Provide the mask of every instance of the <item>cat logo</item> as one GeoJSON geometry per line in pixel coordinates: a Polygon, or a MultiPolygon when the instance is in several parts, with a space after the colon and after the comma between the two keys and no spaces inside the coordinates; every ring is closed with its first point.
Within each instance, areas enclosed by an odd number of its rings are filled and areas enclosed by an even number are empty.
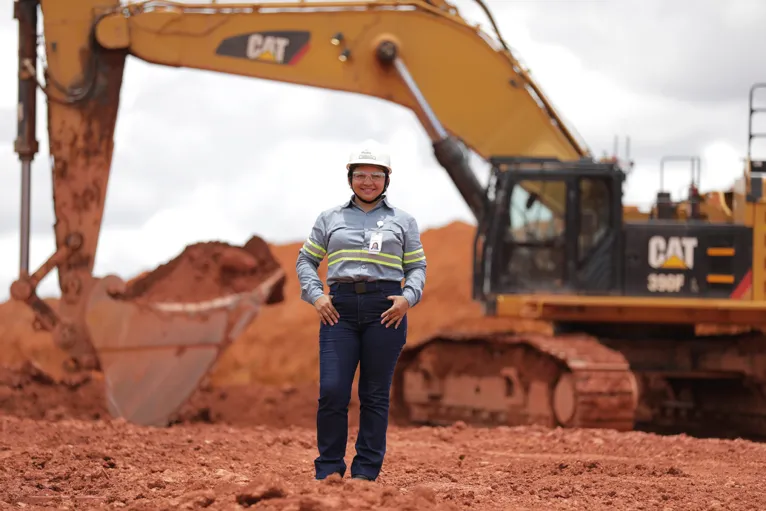
{"type": "Polygon", "coordinates": [[[673,236],[666,238],[662,236],[654,236],[649,239],[648,248],[648,261],[650,266],[655,269],[678,270],[691,270],[694,266],[694,259],[695,249],[698,245],[698,240],[694,237],[677,237],[673,236]]]}
{"type": "Polygon", "coordinates": [[[269,31],[267,32],[256,32],[236,35],[223,40],[215,51],[217,55],[239,58],[262,63],[282,65],[296,65],[309,49],[310,33],[303,31],[269,31]]]}
{"type": "Polygon", "coordinates": [[[257,33],[249,35],[246,48],[246,55],[248,59],[274,62],[280,64],[284,62],[286,48],[290,45],[290,40],[285,37],[279,37],[257,33]]]}

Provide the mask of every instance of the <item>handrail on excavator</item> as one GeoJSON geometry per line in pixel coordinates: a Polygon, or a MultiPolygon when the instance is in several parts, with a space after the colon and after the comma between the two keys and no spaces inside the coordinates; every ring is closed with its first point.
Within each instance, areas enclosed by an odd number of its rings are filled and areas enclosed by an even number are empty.
{"type": "Polygon", "coordinates": [[[766,138],[766,133],[762,132],[754,133],[753,129],[753,124],[754,114],[766,112],[766,107],[760,107],[758,108],[754,106],[755,100],[755,94],[757,90],[766,89],[766,82],[762,83],[756,83],[751,86],[749,92],[749,101],[748,106],[749,110],[748,125],[747,161],[752,161],[752,143],[755,138],[766,138]]]}

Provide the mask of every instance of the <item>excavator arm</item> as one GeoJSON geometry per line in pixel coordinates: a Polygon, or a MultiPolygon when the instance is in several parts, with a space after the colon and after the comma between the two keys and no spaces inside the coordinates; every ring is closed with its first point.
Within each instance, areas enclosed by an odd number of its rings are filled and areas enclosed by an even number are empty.
{"type": "MultiPolygon", "coordinates": [[[[469,167],[461,142],[482,156],[518,156],[570,160],[589,155],[500,37],[499,45],[460,17],[454,6],[436,0],[187,5],[169,2],[147,2],[125,5],[113,0],[16,0],[15,13],[19,23],[19,98],[21,117],[17,150],[22,161],[22,243],[20,276],[10,289],[13,297],[32,306],[41,325],[53,332],[55,341],[86,367],[100,366],[105,373],[111,413],[136,422],[160,425],[184,401],[227,343],[255,314],[281,276],[277,274],[259,289],[204,304],[146,304],[125,298],[125,282],[114,276],[96,280],[92,275],[107,191],[125,60],[129,55],[159,65],[192,68],[362,94],[387,100],[413,110],[433,143],[436,156],[478,219],[484,208],[484,190],[469,167]],[[47,101],[55,217],[56,252],[37,272],[28,272],[29,234],[29,164],[36,151],[34,118],[36,86],[44,91],[47,101]],[[56,267],[63,296],[56,312],[36,296],[36,285],[56,267]],[[42,78],[37,75],[36,27],[38,3],[42,11],[47,64],[42,78]]],[[[564,208],[564,187],[535,190],[552,210],[564,208]]]]}

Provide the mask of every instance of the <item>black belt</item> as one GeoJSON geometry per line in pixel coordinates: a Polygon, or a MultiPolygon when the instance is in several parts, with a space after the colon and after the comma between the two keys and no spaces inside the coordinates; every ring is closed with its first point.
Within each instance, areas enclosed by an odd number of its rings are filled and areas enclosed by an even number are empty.
{"type": "Polygon", "coordinates": [[[331,286],[331,290],[337,292],[353,292],[357,294],[362,294],[374,291],[385,290],[390,290],[397,287],[401,288],[401,283],[394,281],[387,281],[368,281],[348,282],[336,283],[331,286]]]}

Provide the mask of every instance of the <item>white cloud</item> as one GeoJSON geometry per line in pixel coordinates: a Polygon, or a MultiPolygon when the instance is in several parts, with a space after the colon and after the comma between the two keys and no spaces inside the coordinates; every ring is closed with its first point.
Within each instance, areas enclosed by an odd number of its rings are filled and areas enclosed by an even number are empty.
{"type": "MultiPolygon", "coordinates": [[[[277,242],[303,239],[319,211],[349,198],[343,165],[350,145],[373,136],[393,149],[394,172],[390,193],[393,202],[415,215],[423,229],[472,216],[445,171],[436,164],[427,136],[413,114],[404,108],[369,97],[199,71],[160,67],[129,59],[125,74],[116,137],[116,148],[104,221],[95,270],[97,274],[116,273],[126,278],[174,257],[186,244],[215,238],[240,243],[255,233],[277,242]]],[[[518,52],[542,88],[598,156],[611,148],[614,135],[630,135],[637,164],[626,185],[626,200],[643,204],[653,199],[658,183],[659,157],[686,152],[703,156],[703,189],[728,185],[741,171],[746,125],[746,83],[741,101],[704,104],[672,98],[653,90],[627,84],[614,72],[615,66],[594,64],[587,45],[569,44],[529,27],[546,19],[551,27],[572,22],[559,2],[523,3],[488,1],[507,40],[518,52]]],[[[0,230],[0,299],[4,299],[18,267],[18,233],[7,229],[18,226],[19,166],[10,141],[0,141],[0,166],[5,169],[0,195],[0,209],[7,231],[0,230]]],[[[39,95],[38,130],[41,148],[34,165],[32,268],[36,268],[53,252],[51,187],[45,131],[45,107],[39,95]]],[[[0,57],[0,108],[16,108],[15,52],[4,52],[0,57]]],[[[616,55],[653,36],[651,30],[628,37],[611,37],[609,43],[616,55]]],[[[727,24],[758,33],[747,12],[726,10],[727,24]]],[[[486,19],[474,3],[458,2],[462,14],[486,27],[486,19]]],[[[674,169],[667,181],[674,191],[686,185],[686,171],[674,169]]],[[[16,44],[15,23],[10,30],[0,30],[0,42],[11,48],[16,44]]],[[[667,73],[673,59],[661,59],[646,72],[655,75],[667,73]]],[[[42,295],[59,294],[54,273],[40,289],[42,295]]],[[[682,38],[673,44],[683,55],[696,55],[682,38]]],[[[612,9],[598,12],[624,23],[625,13],[612,9]]],[[[591,26],[609,27],[612,18],[593,19],[591,26]]],[[[470,102],[470,96],[459,94],[454,100],[470,102]]],[[[706,19],[694,18],[695,26],[704,26],[706,19]]],[[[478,176],[485,181],[483,167],[478,176]]]]}
{"type": "Polygon", "coordinates": [[[600,69],[614,78],[623,87],[637,92],[659,94],[671,98],[704,102],[740,101],[750,83],[763,79],[759,64],[766,56],[766,50],[760,41],[757,27],[766,22],[766,4],[755,0],[724,2],[717,0],[632,0],[610,1],[588,0],[559,2],[524,2],[525,24],[537,40],[568,47],[582,58],[587,67],[600,69]]]}

